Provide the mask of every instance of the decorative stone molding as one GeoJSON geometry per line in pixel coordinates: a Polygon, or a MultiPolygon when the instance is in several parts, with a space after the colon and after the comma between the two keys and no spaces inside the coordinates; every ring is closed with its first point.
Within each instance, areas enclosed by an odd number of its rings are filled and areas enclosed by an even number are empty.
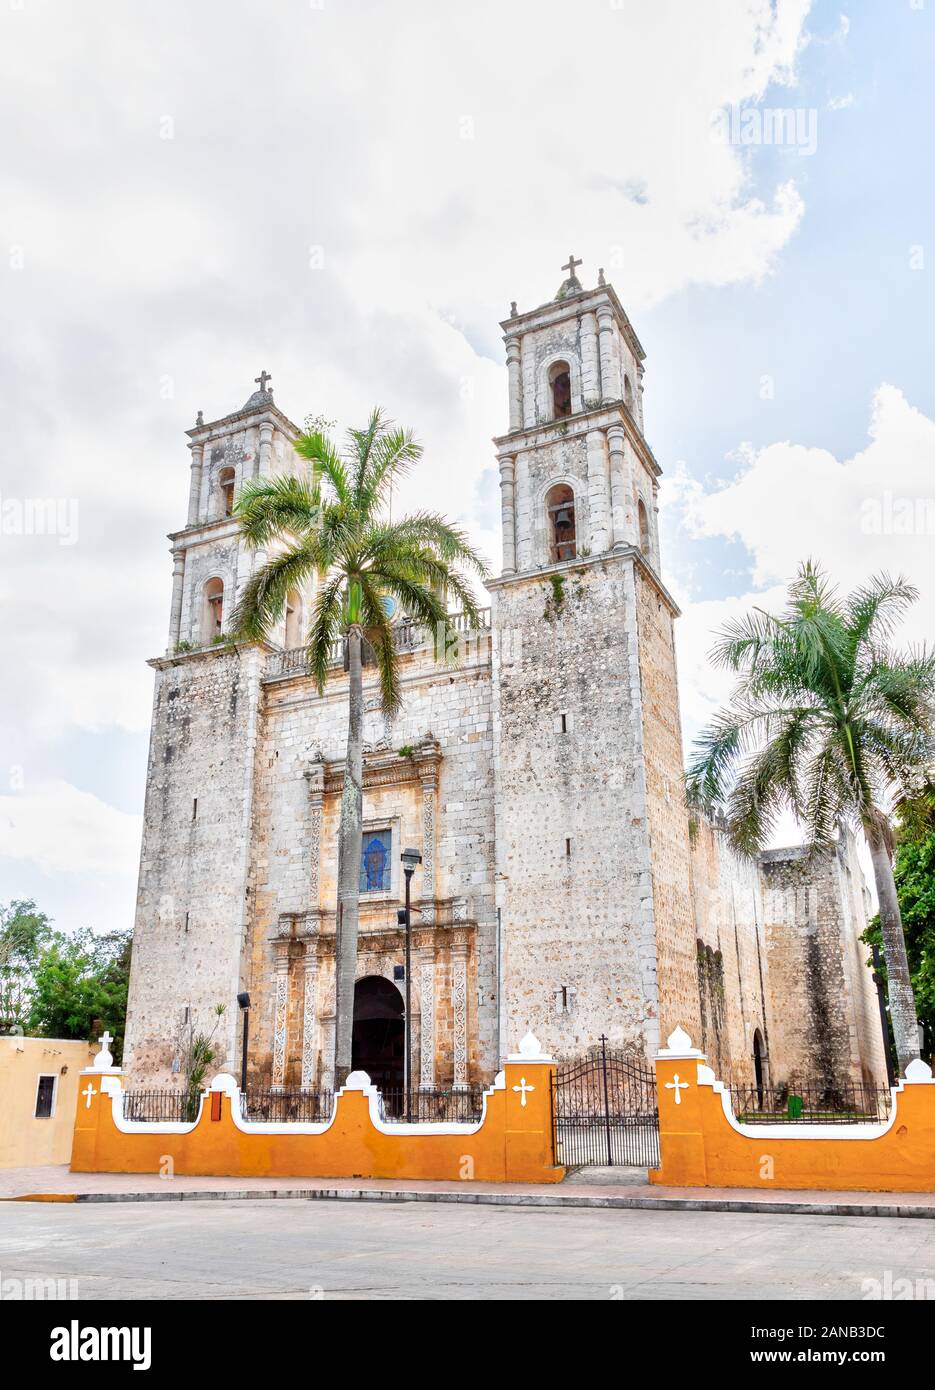
{"type": "Polygon", "coordinates": [[[317,938],[311,935],[306,939],[305,947],[303,1001],[303,1021],[301,1085],[303,1089],[313,1089],[315,1082],[315,1076],[318,1057],[318,1030],[317,1002],[318,969],[317,938]]]}
{"type": "Polygon", "coordinates": [[[456,1089],[467,1088],[468,1057],[468,1005],[467,982],[467,946],[453,946],[451,954],[452,1004],[453,1026],[453,1084],[456,1089]]]}
{"type": "Polygon", "coordinates": [[[424,1089],[430,1089],[434,1086],[435,1068],[435,968],[433,951],[424,953],[419,965],[420,1011],[420,1033],[419,1084],[424,1089]]]}
{"type": "Polygon", "coordinates": [[[320,905],[321,833],[321,825],[325,786],[325,764],[319,753],[318,759],[307,768],[304,774],[308,782],[309,792],[309,904],[311,909],[318,909],[320,905]]]}
{"type": "MultiPolygon", "coordinates": [[[[400,757],[398,752],[382,750],[364,754],[363,783],[365,788],[407,784],[419,780],[425,780],[433,767],[437,778],[437,768],[442,758],[441,746],[429,731],[414,748],[410,757],[400,757]]],[[[324,794],[329,795],[342,792],[344,776],[344,759],[324,763],[324,794]]]]}
{"type": "Polygon", "coordinates": [[[271,1083],[274,1088],[282,1087],[284,1083],[288,1024],[289,968],[289,956],[294,918],[287,914],[280,921],[279,933],[273,940],[275,955],[275,969],[273,1003],[274,1011],[272,1075],[271,1083]]]}

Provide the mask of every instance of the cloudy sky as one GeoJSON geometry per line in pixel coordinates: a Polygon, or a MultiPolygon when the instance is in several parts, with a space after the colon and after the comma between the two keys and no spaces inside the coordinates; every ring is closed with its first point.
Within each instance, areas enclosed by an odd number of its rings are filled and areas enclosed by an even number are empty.
{"type": "Polygon", "coordinates": [[[0,902],[31,895],[65,927],[123,928],[132,922],[152,683],[145,659],[165,649],[172,572],[165,533],[184,523],[189,461],[183,433],[201,407],[210,420],[238,408],[265,367],[285,412],[359,423],[375,401],[415,428],[427,447],[417,495],[463,520],[498,565],[498,496],[490,437],[506,428],[506,383],[499,323],[513,299],[527,309],[554,295],[572,249],[588,285],[605,266],[646,346],[646,432],[663,467],[663,568],[678,601],[683,714],[688,739],[725,692],[703,659],[714,627],[752,602],[771,603],[801,557],[816,556],[847,585],[883,567],[905,571],[924,591],[906,638],[931,632],[935,598],[935,401],[932,350],[935,187],[930,166],[935,0],[876,0],[840,7],[806,0],[502,0],[454,5],[366,0],[137,0],[0,0],[0,299],[4,445],[0,467],[0,596],[7,661],[0,696],[0,902]],[[55,534],[36,534],[28,505],[55,500],[55,534]]]}

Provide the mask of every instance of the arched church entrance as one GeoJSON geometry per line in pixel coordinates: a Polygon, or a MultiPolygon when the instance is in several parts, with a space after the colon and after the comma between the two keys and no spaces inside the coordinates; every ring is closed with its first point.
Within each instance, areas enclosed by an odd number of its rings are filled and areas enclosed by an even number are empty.
{"type": "Polygon", "coordinates": [[[380,976],[367,976],[357,981],[355,986],[352,1049],[352,1068],[367,1072],[373,1084],[385,1091],[396,1091],[401,1094],[404,1084],[404,1004],[399,990],[388,980],[380,976]]]}

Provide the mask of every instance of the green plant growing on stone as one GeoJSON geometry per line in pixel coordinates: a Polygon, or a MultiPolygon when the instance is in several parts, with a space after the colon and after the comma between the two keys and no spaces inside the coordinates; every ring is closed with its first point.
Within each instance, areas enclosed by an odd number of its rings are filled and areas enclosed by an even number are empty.
{"type": "Polygon", "coordinates": [[[544,617],[546,621],[553,622],[560,615],[564,608],[566,599],[566,581],[564,575],[554,574],[549,577],[549,592],[547,596],[544,611],[544,617]]]}
{"type": "Polygon", "coordinates": [[[226,1010],[225,1004],[217,1004],[214,1009],[214,1025],[209,1032],[195,1031],[194,1020],[190,1017],[187,1025],[182,1025],[177,1046],[184,1089],[183,1109],[185,1121],[192,1123],[197,1119],[203,1085],[209,1068],[217,1059],[218,1055],[214,1040],[226,1010]]]}
{"type": "Polygon", "coordinates": [[[175,645],[174,650],[175,654],[182,654],[196,650],[195,645],[187,639],[180,639],[175,645]]]}
{"type": "Polygon", "coordinates": [[[415,748],[411,745],[403,745],[398,751],[398,756],[402,759],[410,759],[414,756],[415,748]]]}
{"type": "Polygon", "coordinates": [[[724,804],[728,837],[738,851],[751,855],[766,845],[782,811],[790,810],[806,831],[811,849],[828,849],[843,821],[861,829],[870,851],[878,897],[892,1027],[901,1071],[919,1055],[916,1008],[893,866],[893,833],[884,807],[910,794],[935,764],[935,654],[923,647],[899,652],[890,645],[894,627],[919,593],[903,579],[879,575],[843,598],[817,566],[807,562],[790,585],[785,610],[777,616],[757,609],[723,629],[711,654],[714,662],[740,676],[730,702],[699,737],[686,779],[690,807],[707,811],[724,804]]]}
{"type": "Polygon", "coordinates": [[[242,488],[234,507],[248,545],[272,555],[249,579],[234,615],[233,630],[242,641],[263,641],[282,616],[290,590],[302,591],[313,576],[319,577],[318,598],[308,637],[308,667],[321,693],[329,674],[334,644],[345,638],[348,674],[348,730],[338,849],[335,1033],[335,1086],[343,1085],[351,1068],[354,991],[357,957],[362,821],[363,741],[362,653],[365,641],[374,655],[384,715],[397,713],[402,697],[394,629],[383,599],[391,594],[413,621],[436,633],[446,627],[446,593],[458,600],[468,629],[479,628],[479,609],[465,571],[486,579],[487,568],[462,531],[437,513],[420,511],[393,521],[388,510],[392,487],[423,456],[410,431],[397,428],[376,408],[363,429],[349,429],[342,449],[319,427],[298,436],[294,451],[311,465],[307,475],[251,479],[242,488]]]}

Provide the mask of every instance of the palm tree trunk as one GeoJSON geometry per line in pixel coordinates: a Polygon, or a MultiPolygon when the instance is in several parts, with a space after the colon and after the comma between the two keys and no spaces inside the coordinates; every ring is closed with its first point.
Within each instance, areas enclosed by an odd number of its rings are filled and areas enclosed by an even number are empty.
{"type": "Polygon", "coordinates": [[[871,855],[878,899],[884,958],[886,966],[888,1002],[900,1073],[904,1076],[908,1063],[920,1056],[916,1009],[893,870],[887,823],[881,812],[875,811],[873,818],[863,824],[871,855]]]}
{"type": "Polygon", "coordinates": [[[359,889],[362,837],[362,636],[360,628],[355,625],[348,631],[349,689],[349,719],[339,835],[339,854],[336,953],[335,1056],[335,1088],[343,1086],[352,1067],[352,1047],[355,981],[357,962],[359,907],[359,889]]]}

